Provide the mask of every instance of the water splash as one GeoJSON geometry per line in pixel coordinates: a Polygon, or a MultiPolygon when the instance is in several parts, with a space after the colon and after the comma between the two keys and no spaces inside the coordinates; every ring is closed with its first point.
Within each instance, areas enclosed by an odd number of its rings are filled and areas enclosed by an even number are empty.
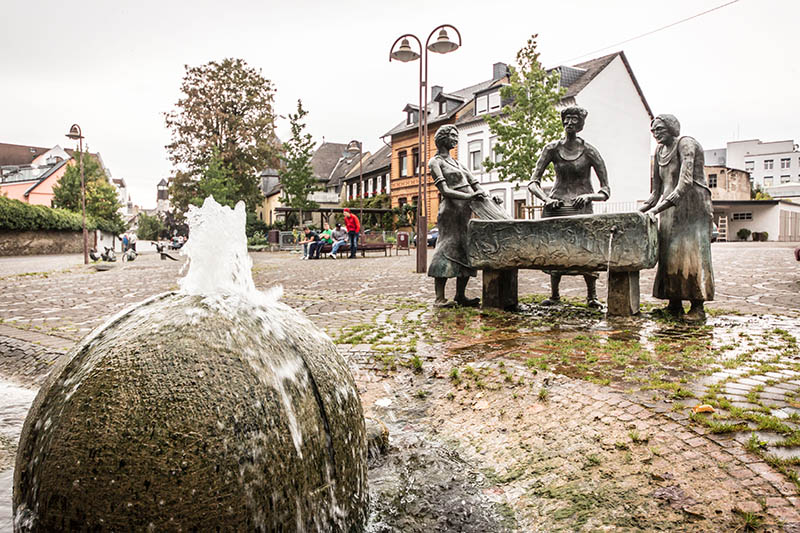
{"type": "Polygon", "coordinates": [[[252,261],[248,254],[245,230],[246,218],[245,204],[239,201],[234,209],[221,205],[209,196],[200,208],[190,206],[187,216],[190,232],[190,238],[180,252],[189,257],[189,266],[187,275],[179,280],[180,292],[187,295],[196,295],[208,297],[231,295],[250,297],[258,294],[251,275],[252,261]]]}

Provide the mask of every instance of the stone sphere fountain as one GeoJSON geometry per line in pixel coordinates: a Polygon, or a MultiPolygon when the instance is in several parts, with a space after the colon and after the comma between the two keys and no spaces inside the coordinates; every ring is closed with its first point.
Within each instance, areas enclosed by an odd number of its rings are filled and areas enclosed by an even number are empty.
{"type": "Polygon", "coordinates": [[[15,531],[132,530],[235,531],[364,531],[368,512],[366,445],[362,408],[352,376],[330,339],[304,316],[278,301],[278,290],[261,294],[253,285],[244,237],[244,205],[232,211],[208,199],[202,209],[190,213],[191,238],[187,245],[191,265],[179,292],[157,296],[120,313],[87,337],[55,367],[34,402],[21,435],[15,470],[13,504],[15,531]]]}

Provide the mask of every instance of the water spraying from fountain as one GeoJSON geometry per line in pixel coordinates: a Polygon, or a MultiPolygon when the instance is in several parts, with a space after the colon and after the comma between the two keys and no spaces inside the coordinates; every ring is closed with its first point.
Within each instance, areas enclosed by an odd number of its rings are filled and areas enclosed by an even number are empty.
{"type": "Polygon", "coordinates": [[[80,529],[150,530],[363,531],[367,515],[366,449],[362,409],[352,376],[330,339],[300,314],[279,301],[280,288],[261,293],[254,287],[246,248],[244,205],[232,210],[207,199],[202,208],[189,211],[190,239],[185,247],[190,266],[178,292],[155,297],[121,313],[90,334],[57,364],[36,398],[22,430],[15,472],[13,505],[16,531],[46,531],[80,529]]]}

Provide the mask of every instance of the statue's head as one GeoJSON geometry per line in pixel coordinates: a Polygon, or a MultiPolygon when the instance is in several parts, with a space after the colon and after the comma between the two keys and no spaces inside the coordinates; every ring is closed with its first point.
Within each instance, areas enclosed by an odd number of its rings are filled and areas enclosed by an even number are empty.
{"type": "Polygon", "coordinates": [[[576,106],[571,106],[564,108],[561,112],[561,118],[565,131],[570,132],[579,132],[583,129],[588,112],[586,109],[576,106]]]}
{"type": "Polygon", "coordinates": [[[458,128],[454,125],[448,124],[440,127],[437,131],[435,137],[435,142],[437,149],[445,148],[449,150],[455,147],[458,143],[458,128]]]}
{"type": "Polygon", "coordinates": [[[660,114],[651,123],[651,132],[656,140],[660,144],[671,144],[672,140],[680,136],[680,124],[678,120],[674,115],[668,114],[660,114]]]}

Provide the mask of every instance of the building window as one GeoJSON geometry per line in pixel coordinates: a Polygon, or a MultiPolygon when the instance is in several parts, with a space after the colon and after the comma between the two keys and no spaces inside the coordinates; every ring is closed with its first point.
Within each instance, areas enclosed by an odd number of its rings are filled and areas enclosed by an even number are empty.
{"type": "Polygon", "coordinates": [[[420,164],[419,149],[415,147],[412,151],[412,159],[413,171],[414,175],[419,175],[420,169],[420,164]]]}
{"type": "Polygon", "coordinates": [[[749,172],[755,171],[754,170],[754,161],[745,161],[745,170],[749,172]]]}
{"type": "Polygon", "coordinates": [[[477,141],[473,141],[469,143],[469,167],[471,171],[482,172],[482,162],[483,158],[482,151],[482,140],[477,141]]]}
{"type": "Polygon", "coordinates": [[[709,174],[708,179],[708,184],[709,188],[716,188],[717,186],[717,174],[709,174]]]}
{"type": "Polygon", "coordinates": [[[443,100],[439,102],[439,115],[442,115],[446,113],[446,101],[443,100]]]}
{"type": "Polygon", "coordinates": [[[790,158],[782,158],[781,161],[781,167],[782,169],[786,169],[790,168],[790,158]]]}
{"type": "Polygon", "coordinates": [[[405,197],[400,197],[398,200],[398,206],[401,207],[407,203],[407,198],[405,197]]]}
{"type": "Polygon", "coordinates": [[[481,95],[476,98],[476,114],[482,114],[486,112],[488,107],[488,95],[481,95]]]}
{"type": "Polygon", "coordinates": [[[765,187],[771,187],[773,184],[773,177],[771,176],[766,176],[768,177],[764,177],[763,182],[765,187]]]}
{"type": "Polygon", "coordinates": [[[492,111],[499,109],[501,102],[499,90],[489,95],[488,100],[489,110],[492,111]]]}
{"type": "Polygon", "coordinates": [[[791,181],[790,175],[782,175],[780,178],[780,182],[781,184],[788,183],[791,181]]]}
{"type": "Polygon", "coordinates": [[[769,159],[771,160],[764,160],[764,169],[767,170],[773,169],[773,160],[769,159]]]}
{"type": "Polygon", "coordinates": [[[398,157],[399,177],[408,177],[407,153],[406,151],[402,151],[398,153],[398,157]]]}
{"type": "Polygon", "coordinates": [[[741,212],[739,213],[733,213],[732,218],[732,220],[752,220],[752,213],[750,212],[741,212]]]}
{"type": "Polygon", "coordinates": [[[497,141],[497,137],[492,137],[489,141],[489,148],[490,152],[489,156],[496,164],[502,160],[502,154],[497,153],[496,149],[497,141]]]}

